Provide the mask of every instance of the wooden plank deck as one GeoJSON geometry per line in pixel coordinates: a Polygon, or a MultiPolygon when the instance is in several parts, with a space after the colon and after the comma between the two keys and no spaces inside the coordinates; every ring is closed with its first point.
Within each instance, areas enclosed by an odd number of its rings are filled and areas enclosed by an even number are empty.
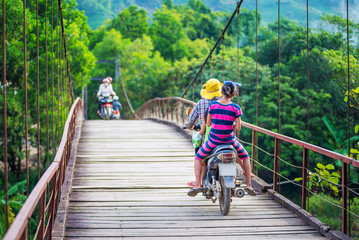
{"type": "Polygon", "coordinates": [[[185,184],[194,178],[193,167],[194,152],[191,143],[171,127],[150,121],[86,121],[83,126],[82,135],[79,144],[66,224],[66,239],[158,239],[237,239],[241,237],[248,239],[324,239],[321,235],[295,215],[272,200],[266,194],[260,194],[255,197],[246,196],[241,199],[233,199],[229,216],[222,216],[219,211],[218,202],[215,204],[201,196],[193,198],[187,196],[188,188],[185,184]]]}

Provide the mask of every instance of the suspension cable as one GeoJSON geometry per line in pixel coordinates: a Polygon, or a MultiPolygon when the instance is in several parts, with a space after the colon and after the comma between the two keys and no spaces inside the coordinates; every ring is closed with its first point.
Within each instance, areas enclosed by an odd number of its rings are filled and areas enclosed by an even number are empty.
{"type": "Polygon", "coordinates": [[[57,106],[57,110],[58,115],[57,122],[57,131],[56,129],[57,135],[57,149],[60,142],[60,66],[59,47],[59,20],[58,22],[59,16],[58,5],[56,5],[56,30],[57,50],[57,106]]]}
{"type": "Polygon", "coordinates": [[[278,122],[278,132],[280,135],[281,131],[281,103],[280,86],[280,71],[281,59],[280,42],[280,0],[278,0],[278,122]]]}
{"type": "Polygon", "coordinates": [[[51,69],[52,67],[51,76],[51,80],[52,98],[52,139],[52,145],[53,159],[55,156],[55,140],[54,123],[54,61],[53,57],[54,53],[53,42],[53,34],[54,28],[53,30],[54,21],[53,2],[55,0],[51,0],[51,69]]]}
{"type": "Polygon", "coordinates": [[[222,53],[222,80],[224,83],[224,75],[225,63],[225,59],[224,61],[225,56],[223,55],[225,55],[225,51],[224,38],[225,38],[224,36],[224,32],[222,29],[222,48],[223,46],[222,53]]]}
{"type": "Polygon", "coordinates": [[[140,118],[136,113],[133,108],[129,99],[127,93],[124,83],[122,76],[122,73],[121,68],[119,62],[118,64],[118,71],[121,81],[123,89],[125,96],[125,97],[130,108],[132,112],[136,118],[140,119],[140,118]]]}
{"type": "Polygon", "coordinates": [[[30,193],[29,186],[29,167],[28,146],[28,101],[27,80],[27,55],[26,30],[27,30],[26,23],[26,0],[24,0],[23,3],[23,21],[24,51],[24,70],[25,94],[25,149],[26,169],[26,174],[27,196],[29,196],[29,191],[30,193]]]}
{"type": "Polygon", "coordinates": [[[5,181],[5,185],[6,217],[6,229],[8,229],[9,225],[9,218],[8,211],[9,213],[8,196],[8,167],[7,146],[7,112],[6,91],[7,85],[6,76],[6,24],[5,26],[6,15],[5,0],[3,0],[2,3],[2,23],[3,37],[2,41],[3,53],[3,119],[4,141],[4,149],[5,181]]]}
{"type": "Polygon", "coordinates": [[[259,107],[258,98],[258,0],[256,0],[256,124],[258,127],[258,117],[259,111],[258,105],[259,107]]]}
{"type": "Polygon", "coordinates": [[[309,0],[307,0],[307,27],[306,31],[307,37],[307,142],[309,143],[310,124],[310,111],[309,113],[310,107],[309,91],[310,83],[310,75],[309,56],[309,0]]]}
{"type": "Polygon", "coordinates": [[[62,11],[62,7],[61,0],[58,0],[59,11],[62,31],[63,43],[64,50],[64,54],[66,62],[66,75],[68,79],[68,85],[70,90],[71,100],[73,103],[73,95],[71,79],[70,72],[70,68],[68,60],[68,56],[66,44],[65,32],[63,18],[62,11]]]}
{"type": "Polygon", "coordinates": [[[39,7],[38,0],[36,0],[36,36],[37,56],[37,135],[38,133],[37,140],[37,158],[38,170],[38,180],[40,180],[40,174],[41,176],[40,169],[40,160],[41,156],[40,147],[40,103],[40,85],[39,66],[39,25],[38,21],[39,15],[39,7]]]}
{"type": "Polygon", "coordinates": [[[46,146],[46,153],[45,158],[46,156],[45,163],[46,163],[45,166],[48,166],[49,162],[49,102],[48,89],[49,85],[48,80],[48,56],[47,51],[48,53],[47,37],[48,33],[47,28],[48,24],[47,17],[47,0],[45,0],[45,54],[46,52],[45,57],[46,64],[45,62],[46,68],[45,66],[46,70],[46,135],[47,139],[46,146]]]}
{"type": "MultiPolygon", "coordinates": [[[[239,26],[240,16],[239,17],[240,13],[238,8],[237,11],[237,42],[236,40],[237,44],[237,81],[239,85],[239,37],[240,39],[239,32],[240,34],[239,30],[239,26]]],[[[238,99],[237,97],[238,101],[238,106],[240,102],[240,100],[239,93],[238,95],[237,93],[238,99]]]]}
{"type": "MultiPolygon", "coordinates": [[[[346,20],[347,42],[347,94],[348,92],[347,99],[347,111],[348,111],[347,115],[348,147],[348,156],[350,156],[350,148],[351,150],[350,139],[351,136],[350,131],[350,77],[350,55],[349,34],[349,1],[347,0],[346,3],[346,20]]],[[[349,224],[349,228],[346,223],[347,217],[347,201],[348,197],[350,202],[350,194],[351,193],[349,193],[343,189],[342,194],[343,207],[342,214],[342,230],[344,233],[348,233],[348,228],[350,232],[350,222],[349,224]]],[[[342,163],[342,178],[343,176],[342,186],[345,188],[350,180],[350,168],[346,163],[342,163]]],[[[349,217],[349,222],[350,220],[350,215],[349,217]]],[[[349,209],[350,207],[350,203],[349,204],[349,209]]]]}

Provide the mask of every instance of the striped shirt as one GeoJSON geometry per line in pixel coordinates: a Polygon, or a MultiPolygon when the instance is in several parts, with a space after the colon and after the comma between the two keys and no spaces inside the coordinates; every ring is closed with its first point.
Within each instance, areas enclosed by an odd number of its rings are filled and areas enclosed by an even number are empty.
{"type": "Polygon", "coordinates": [[[235,103],[227,104],[229,105],[224,105],[216,101],[211,104],[209,108],[209,114],[211,114],[212,122],[212,128],[208,136],[215,141],[220,142],[224,142],[233,141],[235,137],[233,126],[235,119],[243,115],[240,106],[235,103]]]}

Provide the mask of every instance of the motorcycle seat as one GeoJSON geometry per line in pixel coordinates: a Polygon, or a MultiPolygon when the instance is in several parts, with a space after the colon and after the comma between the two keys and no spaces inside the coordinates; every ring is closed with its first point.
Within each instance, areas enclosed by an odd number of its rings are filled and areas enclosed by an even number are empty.
{"type": "Polygon", "coordinates": [[[220,151],[227,150],[235,151],[237,153],[236,149],[231,145],[220,145],[218,146],[212,150],[211,154],[206,158],[209,159],[213,157],[219,153],[220,151]]]}

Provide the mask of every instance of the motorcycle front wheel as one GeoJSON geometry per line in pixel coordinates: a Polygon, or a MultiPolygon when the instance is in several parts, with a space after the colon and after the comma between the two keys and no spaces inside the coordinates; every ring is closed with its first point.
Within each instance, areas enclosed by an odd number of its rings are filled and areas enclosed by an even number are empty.
{"type": "Polygon", "coordinates": [[[105,110],[105,119],[109,120],[111,116],[110,108],[108,107],[106,107],[105,110]]]}
{"type": "Polygon", "coordinates": [[[229,188],[225,187],[225,186],[223,182],[223,177],[220,181],[221,187],[221,192],[219,200],[220,210],[222,214],[222,215],[226,215],[229,213],[231,200],[231,192],[229,188]]]}

